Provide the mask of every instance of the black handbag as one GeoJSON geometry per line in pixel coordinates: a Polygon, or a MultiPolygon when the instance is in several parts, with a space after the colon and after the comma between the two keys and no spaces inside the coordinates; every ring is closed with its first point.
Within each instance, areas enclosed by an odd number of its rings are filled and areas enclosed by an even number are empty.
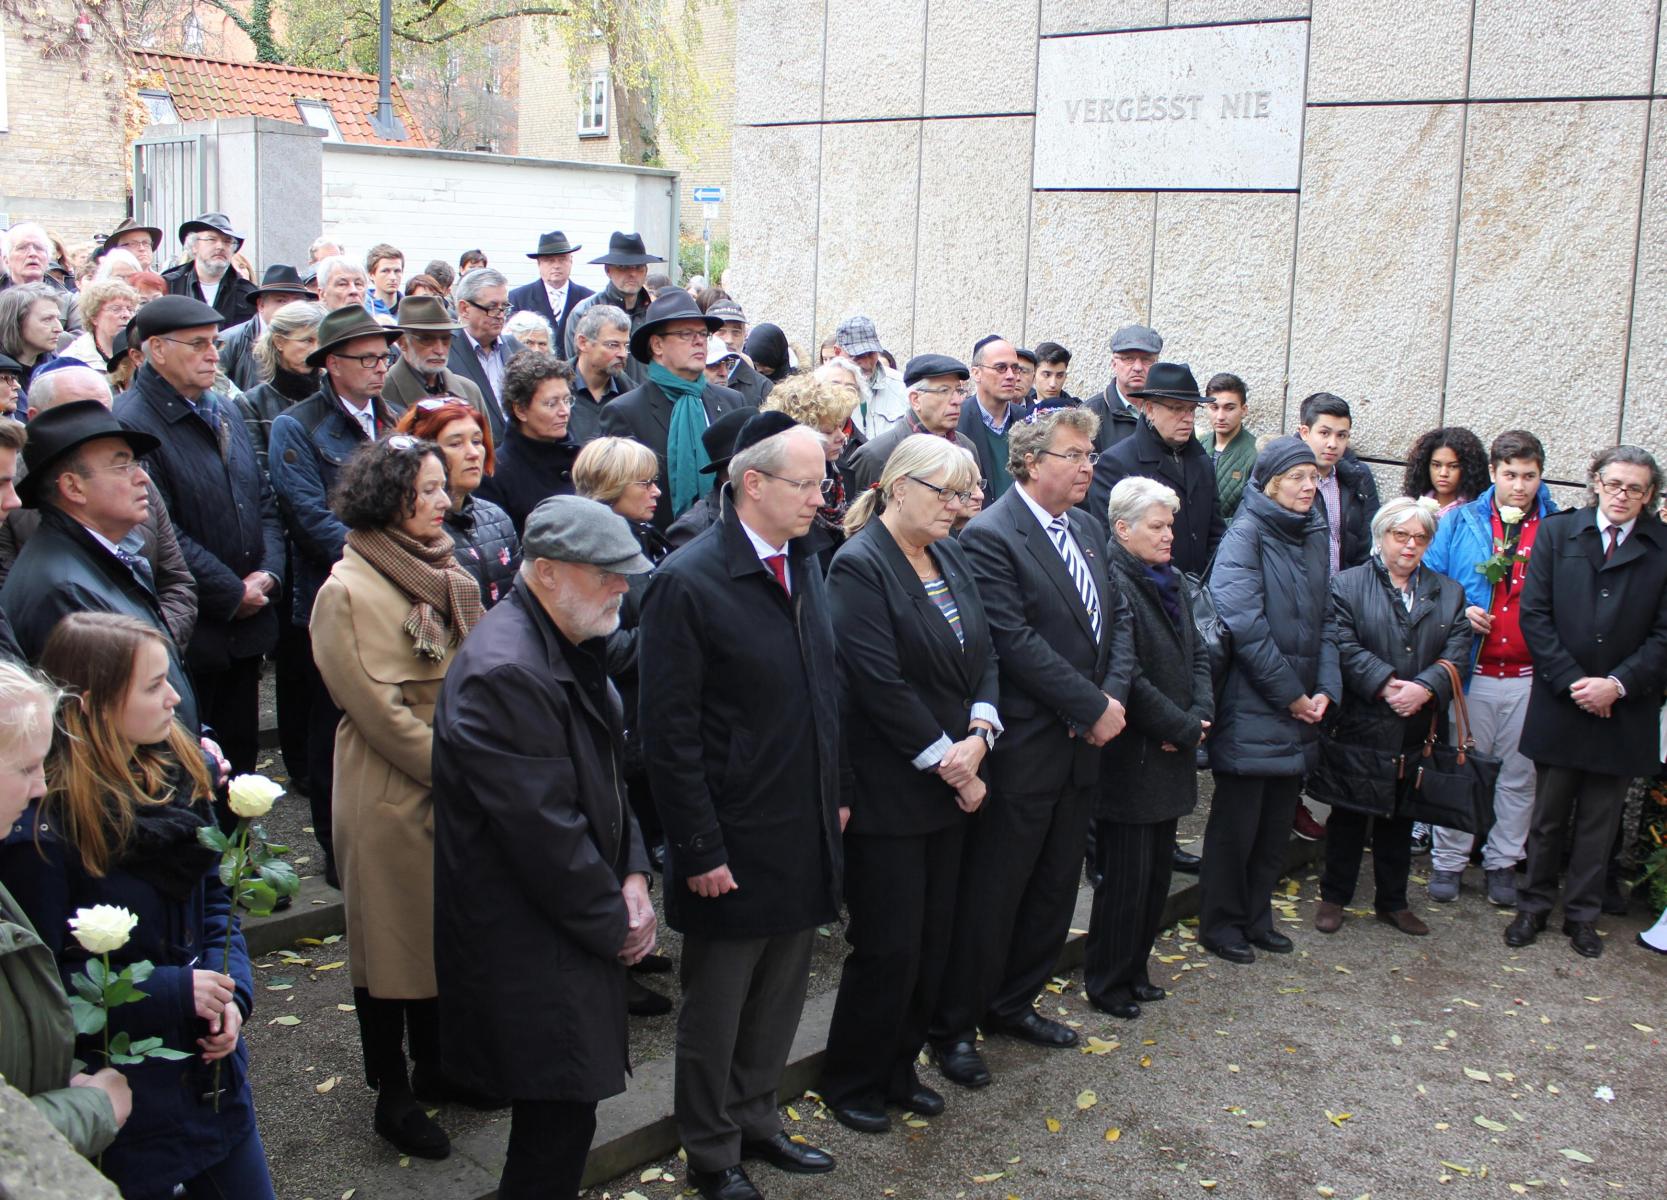
{"type": "Polygon", "coordinates": [[[1182,572],[1181,577],[1185,586],[1196,634],[1205,647],[1210,665],[1213,686],[1219,690],[1232,657],[1232,645],[1231,632],[1222,620],[1203,576],[1182,572]]]}
{"type": "Polygon", "coordinates": [[[1493,824],[1494,795],[1502,760],[1477,752],[1471,732],[1468,709],[1458,669],[1451,661],[1437,660],[1447,673],[1452,685],[1455,722],[1453,746],[1438,742],[1439,709],[1432,712],[1430,730],[1421,748],[1406,757],[1399,817],[1475,835],[1484,835],[1493,824]]]}

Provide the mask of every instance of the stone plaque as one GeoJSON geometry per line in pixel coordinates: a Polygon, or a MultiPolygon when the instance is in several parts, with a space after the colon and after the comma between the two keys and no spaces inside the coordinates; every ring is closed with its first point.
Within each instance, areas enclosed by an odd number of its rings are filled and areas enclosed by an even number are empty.
{"type": "Polygon", "coordinates": [[[1047,38],[1041,41],[1032,186],[1039,189],[1115,189],[1296,190],[1299,181],[1308,33],[1306,20],[1047,38]]]}

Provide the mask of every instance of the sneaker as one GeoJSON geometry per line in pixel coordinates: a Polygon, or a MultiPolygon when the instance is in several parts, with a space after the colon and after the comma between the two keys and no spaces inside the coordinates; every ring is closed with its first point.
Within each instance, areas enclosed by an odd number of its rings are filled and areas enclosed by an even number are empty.
{"type": "Polygon", "coordinates": [[[1458,898],[1460,889],[1461,872],[1453,871],[1433,870],[1430,874],[1427,886],[1427,892],[1430,899],[1443,903],[1452,902],[1458,898]]]}
{"type": "Polygon", "coordinates": [[[1432,840],[1431,827],[1424,822],[1414,823],[1411,839],[1411,851],[1415,856],[1427,853],[1432,849],[1432,840]]]}
{"type": "Polygon", "coordinates": [[[1487,897],[1490,903],[1503,908],[1514,908],[1516,904],[1517,892],[1514,866],[1493,869],[1485,871],[1487,897]]]}
{"type": "Polygon", "coordinates": [[[1304,803],[1299,803],[1293,818],[1293,831],[1298,838],[1310,842],[1319,841],[1325,835],[1325,826],[1314,818],[1304,803]]]}

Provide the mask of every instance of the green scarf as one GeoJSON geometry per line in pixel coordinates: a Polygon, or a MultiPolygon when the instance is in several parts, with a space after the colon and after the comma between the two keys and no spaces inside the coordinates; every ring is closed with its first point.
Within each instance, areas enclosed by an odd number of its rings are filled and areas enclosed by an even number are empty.
{"type": "Polygon", "coordinates": [[[703,493],[703,479],[699,469],[711,462],[701,437],[708,424],[702,398],[707,382],[704,372],[692,380],[683,379],[656,361],[648,366],[647,377],[675,402],[668,432],[667,458],[673,518],[682,515],[703,493]]]}

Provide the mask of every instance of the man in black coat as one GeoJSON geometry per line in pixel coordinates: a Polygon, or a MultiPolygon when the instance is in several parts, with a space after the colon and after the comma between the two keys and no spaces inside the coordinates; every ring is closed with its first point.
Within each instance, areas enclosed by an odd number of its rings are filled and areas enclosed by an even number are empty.
{"type": "Polygon", "coordinates": [[[169,294],[195,299],[212,305],[217,310],[222,328],[247,321],[255,315],[255,285],[240,274],[231,261],[244,242],[244,236],[234,230],[228,217],[220,212],[209,212],[181,224],[178,234],[190,259],[162,273],[169,294]]]}
{"type": "Polygon", "coordinates": [[[1140,325],[1128,325],[1116,330],[1111,339],[1113,377],[1101,394],[1088,397],[1081,403],[1099,417],[1101,423],[1096,438],[1096,448],[1103,454],[1135,431],[1138,413],[1129,396],[1145,386],[1148,373],[1161,354],[1164,340],[1154,329],[1140,325]]]}
{"type": "Polygon", "coordinates": [[[1321,392],[1306,397],[1300,406],[1297,433],[1312,449],[1321,472],[1320,492],[1316,503],[1327,519],[1331,539],[1331,574],[1364,563],[1371,553],[1370,523],[1380,504],[1378,491],[1370,469],[1351,454],[1352,416],[1348,403],[1334,394],[1321,392]]]}
{"type": "Polygon", "coordinates": [[[624,716],[603,662],[603,640],[617,625],[627,577],[650,569],[624,519],[592,500],[562,495],[540,504],[526,523],[523,564],[510,594],[475,627],[447,673],[434,716],[434,785],[446,802],[435,809],[435,967],[444,1037],[442,1061],[447,1080],[513,1101],[508,1153],[497,1194],[504,1200],[576,1196],[601,1101],[624,1090],[627,1070],[626,968],[654,949],[657,922],[648,893],[649,862],[632,813],[620,800],[624,716]]]}
{"type": "Polygon", "coordinates": [[[1548,922],[1571,815],[1573,830],[1563,895],[1564,929],[1577,953],[1595,959],[1603,949],[1596,927],[1608,858],[1631,778],[1657,774],[1661,760],[1658,716],[1667,675],[1667,531],[1655,514],[1663,483],[1662,470],[1646,450],[1624,444],[1597,455],[1590,473],[1597,505],[1544,516],[1529,560],[1520,609],[1521,632],[1533,658],[1534,673],[1521,740],[1521,751],[1536,764],[1535,796],[1527,849],[1526,874],[1518,889],[1518,914],[1504,936],[1512,947],[1529,945],[1548,922]]]}
{"type": "Polygon", "coordinates": [[[895,422],[842,458],[841,469],[847,473],[847,491],[854,495],[878,482],[892,453],[903,440],[914,434],[927,434],[951,440],[978,458],[978,446],[958,428],[964,406],[977,403],[965,397],[960,389],[969,377],[968,367],[948,355],[926,354],[909,359],[904,372],[908,409],[904,419],[895,422]]]}
{"type": "Polygon", "coordinates": [[[748,325],[744,311],[738,303],[731,299],[722,299],[712,304],[707,315],[718,318],[722,322],[715,335],[735,357],[728,364],[725,385],[740,394],[747,405],[760,408],[775,384],[754,368],[746,356],[744,348],[748,332],[748,325]]]}
{"type": "Polygon", "coordinates": [[[1017,485],[969,523],[960,536],[990,624],[1000,666],[1001,713],[1006,729],[989,757],[991,802],[971,828],[963,861],[954,943],[930,1037],[941,1071],[955,1083],[980,1088],[991,1080],[974,1040],[979,1027],[1046,1046],[1073,1047],[1077,1034],[1034,1010],[1033,1002],[1054,966],[1073,912],[1104,745],[1121,732],[1135,661],[1127,603],[1107,577],[1104,526],[1076,509],[1090,484],[1097,418],[1081,407],[1049,410],[1016,425],[1010,437],[1010,465],[1017,485]]]}
{"type": "Polygon", "coordinates": [[[267,268],[261,285],[249,294],[255,309],[255,315],[245,322],[225,329],[221,337],[219,364],[226,375],[241,391],[248,392],[263,382],[259,367],[253,355],[253,348],[275,312],[289,303],[316,299],[315,295],[301,280],[294,266],[275,264],[267,268]]]}
{"type": "Polygon", "coordinates": [[[161,443],[146,465],[173,519],[180,546],[197,584],[200,613],[185,655],[193,675],[203,720],[214,729],[235,773],[253,772],[258,751],[260,670],[263,657],[277,644],[279,616],[275,608],[285,566],[284,538],[274,494],[259,464],[246,426],[233,407],[212,390],[218,366],[215,310],[200,301],[169,295],[141,309],[135,329],[147,358],[129,390],[115,400],[114,412],[127,428],[150,434],[161,443]]]}
{"type": "MultiPolygon", "coordinates": [[[[614,231],[610,238],[608,252],[590,261],[592,265],[602,265],[609,281],[602,290],[581,301],[570,311],[562,340],[552,344],[552,351],[569,360],[578,353],[574,332],[583,313],[593,306],[606,305],[615,307],[627,314],[633,332],[640,328],[655,297],[645,286],[649,265],[665,262],[663,258],[647,253],[641,234],[614,231]]],[[[624,363],[624,373],[633,387],[645,378],[642,364],[633,358],[624,363]]]]}
{"type": "Polygon", "coordinates": [[[806,535],[821,504],[825,462],[819,435],[778,412],[763,412],[750,419],[738,439],[720,520],[660,564],[647,589],[639,626],[640,728],[650,784],[666,833],[665,900],[667,922],[684,935],[675,1086],[675,1118],[689,1164],[688,1183],[709,1200],[758,1200],[740,1161],[758,1156],[789,1172],[814,1173],[834,1169],[831,1157],[782,1133],[775,1099],[805,997],[814,929],[837,917],[841,882],[840,737],[833,635],[818,557],[822,540],[806,535]]]}
{"type": "Polygon", "coordinates": [[[1146,385],[1132,394],[1143,414],[1134,432],[1100,458],[1085,504],[1088,512],[1103,524],[1111,491],[1119,481],[1132,475],[1154,479],[1172,488],[1182,503],[1174,518],[1173,566],[1184,572],[1202,576],[1227,526],[1220,513],[1214,467],[1194,433],[1194,414],[1204,398],[1188,365],[1159,362],[1151,369],[1146,385]]]}
{"type": "Polygon", "coordinates": [[[652,522],[662,533],[699,498],[703,488],[698,469],[706,464],[698,433],[724,412],[749,406],[734,390],[708,382],[704,372],[708,338],[721,322],[701,311],[687,291],[669,287],[648,308],[647,317],[630,337],[631,353],[638,363],[648,364],[645,379],[639,386],[607,403],[600,411],[600,428],[603,435],[631,437],[655,451],[661,491],[652,522]],[[687,426],[681,417],[693,417],[687,426]]]}
{"type": "Polygon", "coordinates": [[[570,281],[574,254],[583,247],[570,243],[562,231],[553,231],[542,234],[535,250],[526,255],[536,263],[539,279],[509,291],[508,300],[515,312],[530,311],[543,316],[552,330],[551,351],[560,355],[569,314],[582,301],[594,294],[593,290],[570,281]]]}

